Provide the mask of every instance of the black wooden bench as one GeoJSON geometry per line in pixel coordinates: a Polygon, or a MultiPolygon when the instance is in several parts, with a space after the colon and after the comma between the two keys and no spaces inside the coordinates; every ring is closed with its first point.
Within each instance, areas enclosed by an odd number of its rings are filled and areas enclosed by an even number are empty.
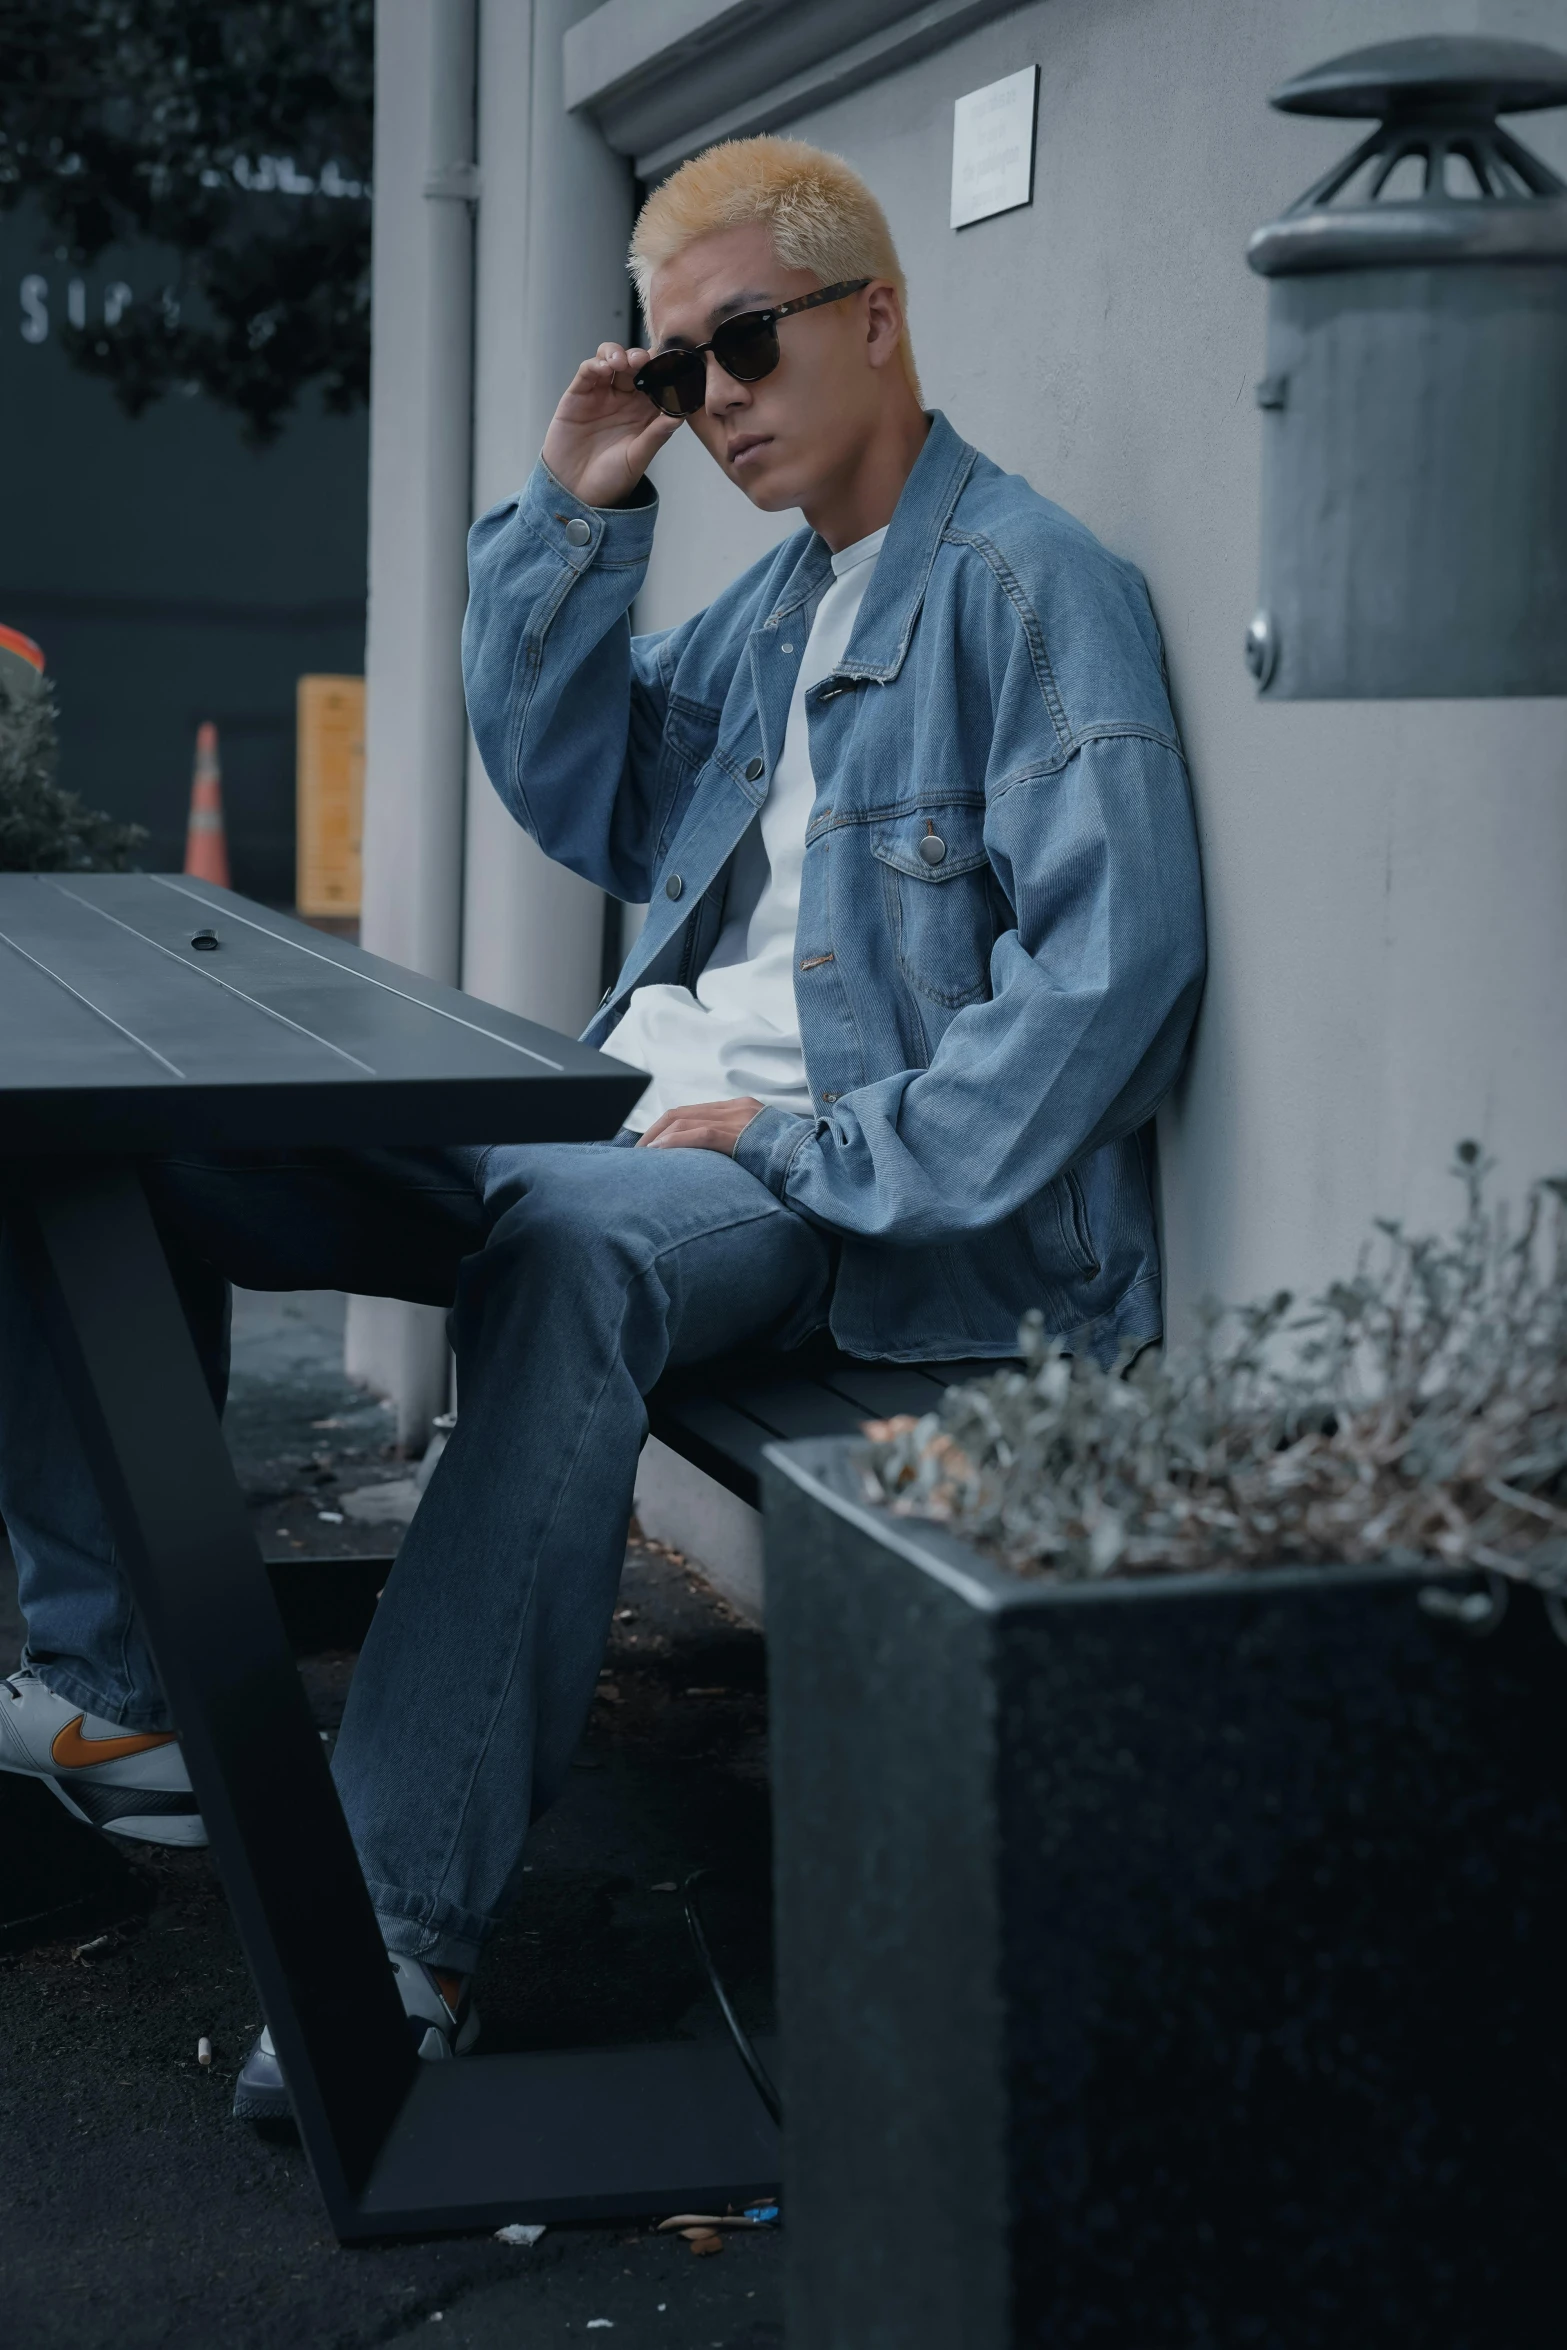
{"type": "Polygon", "coordinates": [[[845,1355],[825,1336],[792,1353],[744,1352],[667,1374],[648,1398],[650,1434],[753,1506],[758,1506],[763,1448],[774,1442],[857,1433],[865,1421],[934,1410],[950,1384],[991,1374],[1004,1366],[993,1360],[959,1360],[903,1365],[872,1362],[845,1355]]]}
{"type": "MultiPolygon", "coordinates": [[[[953,1360],[911,1365],[876,1363],[847,1355],[824,1336],[789,1354],[751,1350],[668,1373],[648,1398],[649,1434],[753,1507],[759,1507],[761,1454],[773,1442],[858,1433],[864,1422],[907,1413],[920,1416],[937,1407],[947,1386],[1004,1368],[996,1360],[953,1360]]],[[[393,1559],[384,1556],[269,1561],[268,1572],[296,1655],[360,1647],[393,1559]]]]}

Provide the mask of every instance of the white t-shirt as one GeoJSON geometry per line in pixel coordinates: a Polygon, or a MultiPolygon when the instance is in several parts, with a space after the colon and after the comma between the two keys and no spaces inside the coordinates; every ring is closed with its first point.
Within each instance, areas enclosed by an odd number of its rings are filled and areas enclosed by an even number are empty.
{"type": "Polygon", "coordinates": [[[601,1048],[652,1077],[626,1124],[640,1134],[669,1108],[744,1097],[810,1116],[813,1108],[801,1050],[794,990],[794,952],[806,828],[817,791],[810,763],[805,694],[838,666],[887,531],[884,527],[831,557],[834,577],[817,608],[794,687],[784,741],[762,808],[741,841],[731,875],[728,918],[694,992],[674,984],[640,986],[601,1048]]]}

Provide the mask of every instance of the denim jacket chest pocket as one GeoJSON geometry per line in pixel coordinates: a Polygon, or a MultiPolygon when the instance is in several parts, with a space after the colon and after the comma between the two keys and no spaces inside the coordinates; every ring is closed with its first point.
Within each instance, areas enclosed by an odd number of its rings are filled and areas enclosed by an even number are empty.
{"type": "Polygon", "coordinates": [[[712,753],[722,719],[722,710],[673,694],[663,729],[656,792],[656,817],[654,847],[654,870],[660,865],[687,812],[704,769],[712,753]]]}
{"type": "Polygon", "coordinates": [[[871,854],[881,863],[884,900],[898,964],[908,982],[927,998],[950,1008],[985,999],[990,994],[989,957],[1000,927],[999,897],[983,842],[984,806],[975,803],[927,803],[871,823],[871,854]]]}

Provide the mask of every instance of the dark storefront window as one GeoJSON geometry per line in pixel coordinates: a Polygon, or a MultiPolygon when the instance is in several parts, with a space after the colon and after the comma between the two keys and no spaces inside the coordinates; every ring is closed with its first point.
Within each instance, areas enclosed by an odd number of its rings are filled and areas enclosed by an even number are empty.
{"type": "Polygon", "coordinates": [[[200,394],[168,396],[128,419],[107,386],[66,363],[59,329],[110,322],[133,300],[158,300],[168,272],[156,250],[120,251],[93,268],[75,268],[50,249],[48,229],[24,210],[0,221],[0,412],[3,422],[0,618],[42,644],[60,703],[62,782],[93,804],[148,826],[147,865],[180,865],[196,726],[205,718],[218,724],[234,886],[278,903],[293,897],[296,680],[304,673],[354,673],[363,669],[368,441],[367,415],[328,416],[308,391],[269,448],[246,446],[240,419],[200,394]]]}

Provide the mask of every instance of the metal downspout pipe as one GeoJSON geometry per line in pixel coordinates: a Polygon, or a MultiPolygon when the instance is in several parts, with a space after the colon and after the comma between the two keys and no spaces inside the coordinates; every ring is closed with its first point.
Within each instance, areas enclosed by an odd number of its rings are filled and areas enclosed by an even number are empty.
{"type": "MultiPolygon", "coordinates": [[[[465,541],[472,510],[477,0],[377,0],[366,799],[362,938],[368,948],[448,983],[460,978],[466,729],[459,637],[466,598],[465,541]]],[[[448,1358],[439,1310],[359,1297],[349,1302],[348,1370],[392,1397],[400,1442],[418,1446],[447,1400],[448,1358]]]]}

